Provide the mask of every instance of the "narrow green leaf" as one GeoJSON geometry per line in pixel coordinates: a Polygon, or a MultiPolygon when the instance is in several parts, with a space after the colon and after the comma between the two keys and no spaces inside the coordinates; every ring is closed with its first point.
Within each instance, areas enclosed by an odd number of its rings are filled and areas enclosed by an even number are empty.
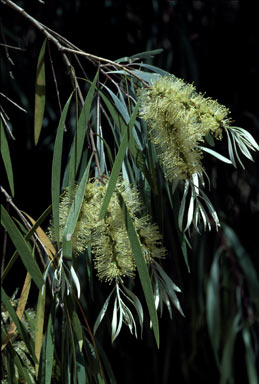
{"type": "Polygon", "coordinates": [[[83,106],[79,117],[77,130],[76,135],[76,172],[78,169],[81,158],[84,142],[85,137],[88,127],[89,118],[90,114],[90,111],[96,87],[97,80],[99,75],[99,71],[98,70],[93,81],[89,89],[83,106]]]}
{"type": "Polygon", "coordinates": [[[38,298],[36,313],[35,328],[35,334],[34,338],[35,342],[35,354],[37,358],[38,362],[35,365],[36,378],[37,376],[38,378],[39,363],[40,359],[43,340],[43,329],[44,323],[45,309],[46,291],[45,287],[42,295],[42,290],[39,291],[38,298]]]}
{"type": "Polygon", "coordinates": [[[186,201],[187,196],[189,188],[189,181],[188,179],[186,180],[185,181],[184,191],[180,206],[179,211],[178,218],[178,222],[179,228],[182,233],[183,229],[183,221],[185,209],[186,201]]]}
{"type": "Polygon", "coordinates": [[[162,48],[158,48],[158,49],[142,52],[141,52],[137,54],[133,54],[135,55],[131,56],[131,59],[140,58],[140,59],[144,59],[152,57],[161,53],[164,51],[162,48]]]}
{"type": "Polygon", "coordinates": [[[115,287],[114,287],[108,296],[102,308],[99,313],[95,323],[94,326],[93,333],[95,334],[101,322],[104,317],[108,307],[109,303],[110,300],[113,293],[115,289],[115,287]]]}
{"type": "Polygon", "coordinates": [[[223,349],[222,358],[220,363],[221,367],[220,372],[221,370],[220,384],[224,384],[233,383],[233,379],[234,375],[233,374],[233,354],[235,342],[236,337],[240,327],[239,322],[240,324],[240,315],[238,312],[232,320],[231,318],[231,324],[229,327],[227,337],[225,337],[226,342],[223,349]]]}
{"type": "Polygon", "coordinates": [[[199,147],[203,150],[202,151],[206,152],[215,157],[221,161],[226,163],[228,164],[232,164],[232,161],[224,156],[215,151],[211,149],[206,147],[201,146],[199,147]]]}
{"type": "Polygon", "coordinates": [[[52,310],[49,316],[47,329],[46,334],[46,342],[45,369],[46,369],[45,374],[45,380],[44,384],[50,384],[51,382],[53,365],[54,355],[54,344],[55,332],[54,328],[55,312],[55,305],[52,305],[52,310]]]}
{"type": "MultiPolygon", "coordinates": [[[[25,240],[29,240],[30,239],[32,235],[41,224],[51,212],[51,204],[42,214],[37,220],[25,237],[25,240]]],[[[2,283],[3,281],[4,280],[11,269],[16,260],[18,256],[18,252],[16,250],[5,268],[1,276],[2,283]]]]}
{"type": "Polygon", "coordinates": [[[158,348],[159,348],[159,327],[157,313],[155,306],[154,297],[152,286],[146,263],[144,258],[139,240],[131,218],[129,214],[126,206],[123,200],[122,196],[120,196],[121,207],[125,222],[126,227],[131,245],[132,251],[135,259],[138,272],[143,290],[152,324],[154,334],[158,348]]]}
{"type": "Polygon", "coordinates": [[[1,152],[8,180],[12,196],[14,196],[14,181],[13,174],[12,165],[9,148],[8,143],[5,132],[2,122],[2,120],[0,120],[0,133],[1,141],[0,139],[1,152]]]}
{"type": "Polygon", "coordinates": [[[41,289],[42,284],[44,283],[41,272],[38,266],[33,257],[31,249],[13,221],[6,210],[2,205],[1,208],[1,221],[3,226],[4,226],[8,233],[24,264],[26,269],[30,274],[38,289],[41,289]]]}
{"type": "Polygon", "coordinates": [[[218,363],[218,357],[220,336],[221,332],[220,325],[220,294],[219,289],[220,291],[219,282],[220,277],[219,266],[219,261],[220,255],[222,251],[222,248],[219,248],[215,255],[211,268],[210,275],[208,281],[206,302],[207,306],[207,321],[208,329],[212,345],[216,360],[218,363]]]}
{"type": "Polygon", "coordinates": [[[132,114],[129,122],[129,126],[127,130],[125,130],[119,149],[117,155],[115,159],[107,189],[101,208],[99,218],[103,219],[105,215],[107,209],[113,192],[116,186],[117,181],[119,174],[121,170],[123,160],[125,156],[127,148],[128,148],[132,133],[132,131],[137,115],[140,104],[140,102],[138,102],[135,107],[132,114]]]}
{"type": "Polygon", "coordinates": [[[51,189],[52,199],[52,208],[54,228],[56,236],[57,241],[59,244],[59,199],[60,193],[61,171],[62,154],[63,146],[63,137],[66,117],[73,93],[72,93],[66,103],[61,115],[58,126],[54,147],[53,157],[52,164],[51,189]]]}
{"type": "Polygon", "coordinates": [[[133,66],[134,65],[140,67],[146,68],[155,73],[157,73],[162,76],[164,76],[169,73],[168,72],[158,67],[148,64],[144,63],[141,63],[137,62],[139,63],[134,63],[130,64],[133,66]]]}
{"type": "Polygon", "coordinates": [[[90,158],[78,188],[68,215],[64,229],[62,239],[62,241],[64,256],[69,257],[71,257],[70,253],[71,249],[71,247],[69,247],[70,251],[67,253],[66,251],[68,243],[71,243],[71,239],[75,229],[80,212],[82,204],[84,197],[86,186],[89,176],[90,166],[92,161],[93,153],[90,158]]]}
{"type": "Polygon", "coordinates": [[[130,119],[128,110],[127,109],[125,104],[119,99],[117,95],[115,95],[113,91],[108,88],[107,86],[103,85],[110,95],[112,97],[114,104],[118,110],[120,114],[123,118],[126,124],[128,123],[130,119]]]}
{"type": "Polygon", "coordinates": [[[41,48],[40,53],[38,58],[36,75],[35,92],[35,99],[34,122],[34,137],[35,145],[37,145],[42,127],[43,117],[44,116],[45,104],[46,83],[45,82],[45,62],[44,58],[47,39],[45,39],[41,48]]]}
{"type": "Polygon", "coordinates": [[[258,367],[256,361],[256,357],[252,342],[250,333],[248,328],[247,327],[242,330],[243,341],[245,346],[246,368],[247,366],[248,383],[251,384],[258,384],[258,374],[257,376],[258,367]]]}
{"type": "MultiPolygon", "coordinates": [[[[77,314],[74,308],[72,310],[71,322],[72,320],[72,326],[76,336],[79,343],[81,342],[82,343],[83,341],[83,333],[81,323],[77,314]]],[[[82,344],[81,343],[81,345],[80,350],[82,346],[82,344]]]]}

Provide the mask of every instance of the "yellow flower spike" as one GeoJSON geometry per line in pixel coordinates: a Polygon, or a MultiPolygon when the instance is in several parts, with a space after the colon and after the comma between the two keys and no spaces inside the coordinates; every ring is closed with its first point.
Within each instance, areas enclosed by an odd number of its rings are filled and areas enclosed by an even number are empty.
{"type": "Polygon", "coordinates": [[[202,153],[199,148],[199,144],[203,142],[206,135],[210,133],[217,139],[221,139],[222,135],[222,129],[229,125],[229,110],[216,101],[197,93],[193,85],[184,83],[184,81],[173,76],[168,75],[159,78],[153,83],[151,87],[140,91],[140,96],[142,100],[141,116],[147,121],[151,129],[151,136],[158,150],[158,155],[166,177],[171,181],[174,179],[187,179],[196,173],[200,174],[203,170],[201,161],[202,159],[202,153]]]}
{"type": "MultiPolygon", "coordinates": [[[[87,185],[84,198],[78,220],[72,239],[72,248],[75,253],[79,253],[91,246],[92,252],[94,256],[94,264],[99,279],[110,283],[113,281],[123,281],[124,277],[134,278],[136,270],[135,260],[133,256],[118,197],[118,193],[122,195],[137,232],[143,252],[146,263],[148,264],[152,263],[154,259],[164,257],[166,252],[162,245],[162,238],[156,225],[151,223],[151,218],[147,215],[141,216],[141,212],[143,208],[137,190],[125,181],[119,179],[117,183],[116,188],[110,200],[104,219],[99,220],[99,214],[102,202],[106,192],[108,183],[104,185],[97,180],[90,180],[87,185]]],[[[68,193],[65,193],[60,203],[60,240],[61,240],[66,221],[76,190],[76,188],[71,199],[69,199],[68,193]]],[[[50,231],[50,237],[54,240],[54,230],[51,226],[50,231]]]]}

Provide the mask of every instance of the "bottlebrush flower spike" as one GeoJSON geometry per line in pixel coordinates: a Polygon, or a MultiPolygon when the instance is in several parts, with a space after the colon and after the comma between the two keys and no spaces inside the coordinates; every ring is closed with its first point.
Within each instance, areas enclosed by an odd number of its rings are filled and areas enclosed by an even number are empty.
{"type": "Polygon", "coordinates": [[[171,75],[160,77],[149,87],[140,91],[140,96],[142,100],[141,115],[148,123],[151,129],[151,137],[158,150],[160,161],[163,167],[165,174],[169,181],[176,179],[188,179],[195,173],[200,174],[203,170],[201,161],[202,157],[202,152],[198,145],[204,141],[205,136],[210,133],[217,139],[222,139],[222,131],[229,123],[229,111],[225,106],[221,105],[216,101],[197,93],[193,85],[184,83],[184,81],[171,75]]]}
{"type": "MultiPolygon", "coordinates": [[[[116,188],[112,196],[104,219],[99,220],[99,214],[102,202],[106,192],[108,183],[104,184],[97,180],[90,180],[87,185],[83,202],[76,227],[71,239],[74,252],[79,253],[91,246],[94,257],[94,264],[97,271],[97,275],[99,279],[110,283],[114,280],[117,281],[122,281],[124,277],[134,278],[136,270],[136,266],[124,220],[122,213],[118,194],[121,194],[134,224],[142,249],[145,260],[147,264],[151,263],[156,258],[165,257],[166,251],[162,244],[162,237],[158,229],[157,225],[153,224],[149,215],[140,215],[143,208],[139,195],[136,189],[120,179],[117,183],[116,188]]],[[[62,241],[62,237],[66,222],[76,189],[70,198],[66,191],[60,203],[60,241],[62,241]]],[[[54,240],[54,230],[51,226],[50,231],[50,237],[54,240]]]]}

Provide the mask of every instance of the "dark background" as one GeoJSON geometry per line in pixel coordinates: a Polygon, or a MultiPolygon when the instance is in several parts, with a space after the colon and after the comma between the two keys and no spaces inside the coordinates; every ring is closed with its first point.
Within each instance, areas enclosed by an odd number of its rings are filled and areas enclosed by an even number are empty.
{"type": "MultiPolygon", "coordinates": [[[[196,85],[197,89],[230,108],[235,125],[245,128],[259,141],[258,78],[259,54],[259,5],[257,1],[241,0],[174,1],[158,0],[105,0],[92,1],[84,0],[66,1],[48,0],[44,3],[29,0],[16,2],[30,14],[87,52],[111,59],[115,59],[151,49],[164,48],[163,53],[153,59],[154,64],[196,85]]],[[[16,140],[10,143],[15,182],[15,203],[34,218],[38,217],[50,203],[50,174],[53,145],[59,115],[59,111],[49,67],[46,63],[47,77],[47,105],[43,130],[37,149],[33,142],[33,119],[35,71],[39,50],[43,41],[42,35],[20,15],[0,4],[1,39],[11,45],[20,47],[23,51],[9,50],[14,66],[8,59],[4,47],[0,46],[0,64],[1,74],[0,91],[28,110],[27,114],[20,112],[3,99],[1,101],[10,118],[16,140]]],[[[197,353],[193,356],[189,321],[176,313],[172,323],[166,313],[161,322],[161,349],[156,352],[151,334],[144,336],[143,342],[137,341],[125,331],[112,348],[107,339],[107,346],[118,383],[134,383],[142,375],[144,382],[157,383],[163,382],[187,383],[197,381],[201,383],[218,382],[217,370],[205,331],[197,335],[197,353]]],[[[235,230],[257,269],[259,268],[257,243],[259,216],[259,155],[255,154],[255,163],[244,160],[246,171],[215,165],[213,161],[209,164],[216,189],[211,192],[211,198],[222,218],[235,230]]],[[[53,48],[53,59],[58,65],[57,75],[61,91],[61,103],[65,102],[71,90],[69,79],[62,61],[53,48]]],[[[190,275],[182,273],[187,286],[185,292],[191,295],[190,275]]],[[[246,379],[240,374],[240,384],[246,379]]],[[[5,177],[1,169],[1,183],[5,177]]]]}

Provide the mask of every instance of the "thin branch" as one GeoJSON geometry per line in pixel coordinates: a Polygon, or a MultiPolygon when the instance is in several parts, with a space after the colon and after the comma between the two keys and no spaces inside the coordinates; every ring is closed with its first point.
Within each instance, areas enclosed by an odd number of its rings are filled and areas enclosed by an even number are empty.
{"type": "Polygon", "coordinates": [[[0,91],[0,96],[4,97],[6,99],[11,103],[17,107],[17,108],[26,113],[27,113],[27,111],[15,102],[8,97],[2,93],[0,91]]]}
{"type": "Polygon", "coordinates": [[[8,116],[1,105],[0,106],[0,121],[1,119],[3,123],[6,127],[12,139],[15,140],[15,137],[14,137],[10,127],[7,121],[8,120],[9,122],[9,118],[8,116]]]}
{"type": "Polygon", "coordinates": [[[138,76],[132,71],[124,65],[120,64],[108,59],[101,57],[85,52],[81,50],[71,43],[66,39],[55,32],[54,32],[49,28],[45,26],[26,12],[25,10],[14,3],[10,0],[1,0],[3,4],[8,6],[16,11],[26,18],[42,33],[50,40],[55,44],[59,51],[63,52],[72,53],[76,55],[80,55],[84,56],[89,59],[96,61],[96,63],[104,62],[109,64],[116,68],[118,68],[126,72],[149,88],[149,84],[142,79],[138,76]],[[61,44],[60,41],[69,46],[74,48],[69,48],[61,44]]]}
{"type": "MultiPolygon", "coordinates": [[[[96,63],[100,67],[101,62],[111,65],[113,67],[121,70],[128,73],[146,86],[150,86],[146,82],[125,66],[108,59],[97,56],[83,51],[76,47],[62,36],[53,31],[49,28],[45,26],[26,12],[23,8],[20,7],[10,0],[1,0],[3,4],[8,6],[16,11],[26,18],[42,33],[43,33],[48,40],[52,41],[57,48],[62,54],[63,59],[68,70],[69,75],[72,83],[78,93],[81,104],[82,106],[84,102],[83,97],[71,64],[69,59],[66,53],[70,53],[74,55],[80,55],[85,57],[89,60],[96,63]],[[67,46],[62,45],[60,41],[64,44],[67,46]]],[[[92,149],[94,155],[99,176],[102,176],[102,174],[94,137],[93,129],[90,126],[90,138],[92,149]]],[[[106,72],[103,73],[107,76],[106,72]]]]}
{"type": "MultiPolygon", "coordinates": [[[[4,44],[0,44],[4,46],[6,57],[9,62],[13,67],[14,65],[14,63],[9,54],[8,47],[6,40],[4,31],[1,20],[0,21],[0,28],[1,36],[3,40],[4,44]]],[[[14,79],[13,72],[12,74],[11,68],[9,72],[12,79],[14,79]]]]}

